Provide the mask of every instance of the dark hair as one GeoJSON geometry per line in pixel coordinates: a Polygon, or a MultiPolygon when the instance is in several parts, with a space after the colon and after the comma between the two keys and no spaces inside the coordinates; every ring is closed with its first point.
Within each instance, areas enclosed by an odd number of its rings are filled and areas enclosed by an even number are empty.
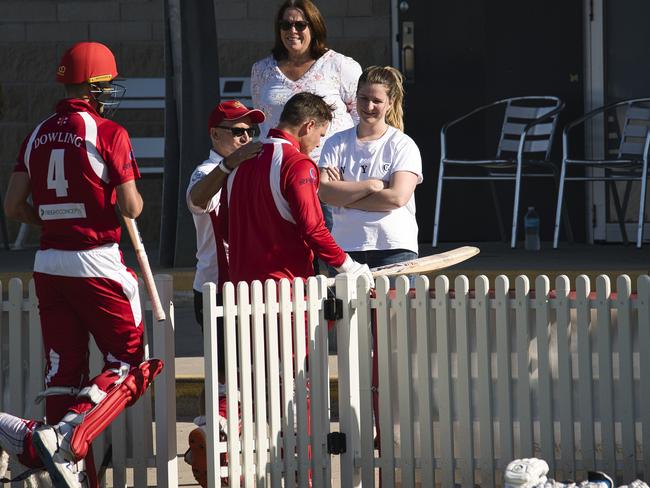
{"type": "Polygon", "coordinates": [[[403,112],[403,101],[404,97],[403,76],[397,69],[390,66],[368,66],[362,73],[359,79],[357,90],[364,84],[380,84],[386,87],[388,96],[390,100],[390,107],[386,115],[386,122],[390,125],[404,131],[403,112]]]}
{"type": "Polygon", "coordinates": [[[286,0],[280,7],[277,13],[274,26],[275,32],[275,44],[272,50],[272,55],[276,61],[288,58],[288,52],[282,41],[279,24],[283,17],[286,10],[290,8],[294,8],[301,11],[309,25],[312,37],[310,47],[310,54],[313,59],[318,59],[328,50],[326,43],[327,31],[324,20],[319,10],[311,0],[286,0]]]}
{"type": "Polygon", "coordinates": [[[286,103],[280,117],[280,123],[284,123],[295,128],[308,120],[312,119],[316,121],[319,126],[332,120],[335,107],[325,102],[324,97],[307,92],[300,92],[291,97],[286,103]]]}

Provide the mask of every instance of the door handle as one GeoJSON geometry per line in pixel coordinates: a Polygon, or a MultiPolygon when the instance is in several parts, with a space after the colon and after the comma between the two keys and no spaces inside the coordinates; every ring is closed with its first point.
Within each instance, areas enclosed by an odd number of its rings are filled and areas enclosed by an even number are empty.
{"type": "Polygon", "coordinates": [[[411,83],[415,81],[415,57],[414,34],[414,21],[402,21],[401,46],[401,67],[406,81],[411,83]]]}

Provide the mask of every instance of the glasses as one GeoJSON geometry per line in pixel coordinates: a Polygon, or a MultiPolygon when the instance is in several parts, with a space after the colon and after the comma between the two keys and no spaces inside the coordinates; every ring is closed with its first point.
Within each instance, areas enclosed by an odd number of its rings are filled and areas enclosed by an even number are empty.
{"type": "Polygon", "coordinates": [[[248,128],[235,127],[221,126],[215,126],[224,129],[230,130],[233,137],[241,137],[246,133],[250,139],[259,135],[259,127],[255,126],[248,128]]]}
{"type": "Polygon", "coordinates": [[[300,21],[292,22],[284,20],[279,22],[279,26],[281,30],[286,31],[290,30],[291,28],[295,28],[297,32],[302,32],[309,26],[309,22],[305,21],[300,21]]]}

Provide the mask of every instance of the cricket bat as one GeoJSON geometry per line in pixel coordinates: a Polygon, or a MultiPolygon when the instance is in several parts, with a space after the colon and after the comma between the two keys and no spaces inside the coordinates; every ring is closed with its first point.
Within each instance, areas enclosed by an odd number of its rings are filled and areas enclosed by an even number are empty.
{"type": "MultiPolygon", "coordinates": [[[[446,268],[467,260],[479,254],[480,250],[478,247],[470,246],[463,246],[445,252],[392,264],[369,269],[374,278],[384,276],[388,277],[411,274],[421,274],[446,268]]],[[[334,285],[334,278],[329,278],[327,284],[330,286],[334,285]]]]}
{"type": "Polygon", "coordinates": [[[147,294],[151,302],[153,315],[156,321],[160,322],[165,320],[166,315],[161,303],[158,292],[156,288],[149,262],[137,225],[134,219],[124,217],[125,225],[136,253],[136,258],[141,271],[147,294]]]}

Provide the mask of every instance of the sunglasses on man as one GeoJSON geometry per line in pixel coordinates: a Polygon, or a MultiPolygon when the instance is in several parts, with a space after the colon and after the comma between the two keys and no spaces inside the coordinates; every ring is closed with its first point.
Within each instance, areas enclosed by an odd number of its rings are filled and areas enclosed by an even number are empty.
{"type": "Polygon", "coordinates": [[[215,126],[223,129],[231,130],[230,131],[233,137],[241,137],[246,133],[250,139],[251,138],[258,136],[260,132],[259,127],[255,126],[249,128],[235,127],[219,126],[215,126]]]}
{"type": "Polygon", "coordinates": [[[300,21],[292,22],[283,20],[279,22],[279,26],[282,31],[288,31],[292,28],[295,28],[297,32],[302,32],[309,26],[309,22],[305,21],[300,21]]]}

